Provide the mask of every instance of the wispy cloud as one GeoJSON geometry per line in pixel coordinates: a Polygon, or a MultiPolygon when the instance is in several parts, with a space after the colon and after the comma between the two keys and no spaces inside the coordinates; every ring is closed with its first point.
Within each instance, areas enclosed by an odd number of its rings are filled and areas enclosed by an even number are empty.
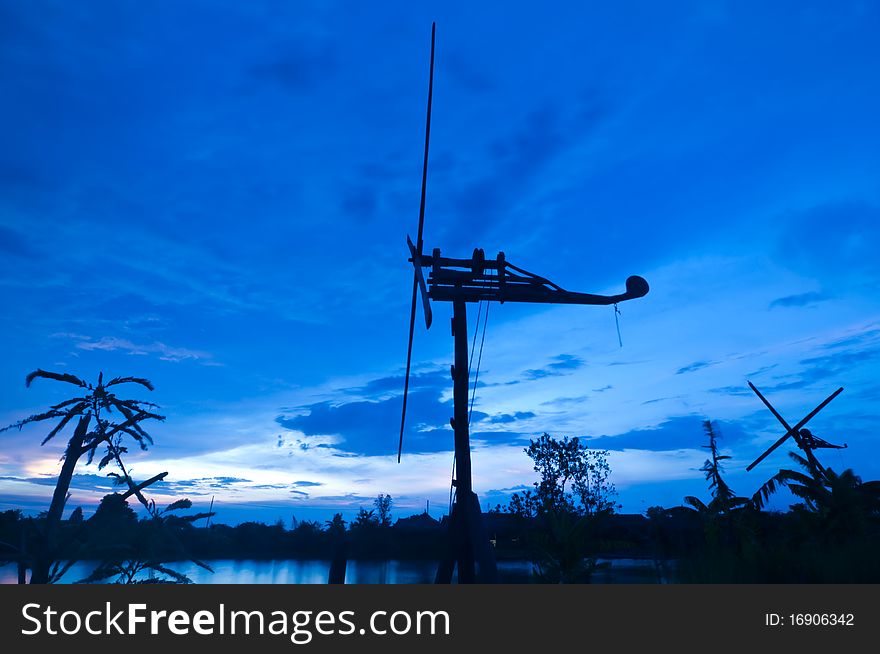
{"type": "Polygon", "coordinates": [[[698,361],[678,369],[675,374],[678,375],[694,372],[707,368],[711,366],[716,365],[717,362],[707,361],[698,361]]]}
{"type": "Polygon", "coordinates": [[[212,353],[186,348],[170,346],[162,342],[156,341],[149,343],[138,344],[128,339],[107,336],[97,339],[87,336],[70,333],[59,333],[52,336],[74,339],[76,349],[88,351],[120,351],[129,355],[154,356],[163,361],[176,362],[192,360],[203,365],[212,366],[223,365],[215,361],[212,353]]]}
{"type": "Polygon", "coordinates": [[[548,377],[564,375],[585,365],[583,359],[577,356],[569,354],[561,354],[554,357],[552,361],[544,367],[536,369],[529,369],[524,372],[524,377],[528,380],[533,380],[542,379],[548,377]]]}
{"type": "Polygon", "coordinates": [[[823,292],[812,291],[804,293],[786,296],[775,299],[769,305],[771,309],[777,307],[801,307],[813,305],[831,299],[831,296],[823,292]]]}

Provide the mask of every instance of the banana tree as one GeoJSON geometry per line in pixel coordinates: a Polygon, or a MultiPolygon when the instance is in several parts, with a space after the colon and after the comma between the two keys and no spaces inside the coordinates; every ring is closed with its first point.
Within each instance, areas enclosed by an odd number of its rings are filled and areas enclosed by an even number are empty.
{"type": "Polygon", "coordinates": [[[819,533],[825,538],[839,540],[863,534],[870,524],[880,522],[880,481],[864,481],[849,468],[838,474],[828,467],[820,475],[808,460],[792,451],[788,455],[807,472],[788,469],[781,469],[759,489],[752,498],[753,505],[761,509],[772,494],[782,487],[787,487],[792,494],[802,500],[807,515],[815,522],[819,533]]]}

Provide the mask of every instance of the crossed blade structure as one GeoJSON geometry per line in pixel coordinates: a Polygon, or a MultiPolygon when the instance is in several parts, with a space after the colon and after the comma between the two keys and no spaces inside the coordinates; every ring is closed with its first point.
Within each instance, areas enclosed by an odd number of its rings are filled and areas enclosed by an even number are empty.
{"type": "Polygon", "coordinates": [[[436,583],[450,583],[457,565],[459,583],[490,582],[496,578],[496,567],[482,519],[478,499],[472,488],[469,431],[468,393],[470,382],[466,305],[470,302],[520,302],[565,304],[610,305],[645,296],[649,290],[648,284],[642,277],[632,276],[626,280],[625,292],[614,295],[600,295],[567,291],[551,281],[507,262],[503,252],[493,260],[487,260],[482,249],[475,249],[470,259],[444,258],[437,248],[429,255],[424,254],[423,239],[432,100],[436,25],[432,25],[431,51],[425,141],[418,229],[416,243],[407,237],[409,260],[414,266],[408,344],[398,454],[399,463],[402,450],[417,304],[420,294],[427,328],[432,324],[431,302],[449,302],[453,304],[452,331],[454,338],[454,363],[452,367],[454,416],[450,420],[454,433],[455,469],[455,498],[449,518],[448,554],[440,564],[435,579],[436,583]],[[427,280],[424,273],[425,268],[429,269],[427,280]]]}
{"type": "Polygon", "coordinates": [[[797,445],[805,454],[809,463],[820,475],[824,475],[825,471],[813,453],[813,449],[824,448],[842,449],[847,447],[845,444],[841,446],[833,445],[815,436],[808,429],[803,429],[804,425],[844,390],[842,386],[835,391],[792,428],[750,380],[748,385],[786,430],[785,434],[780,438],[745,469],[750,471],[781,445],[790,437],[794,439],[797,445]]]}

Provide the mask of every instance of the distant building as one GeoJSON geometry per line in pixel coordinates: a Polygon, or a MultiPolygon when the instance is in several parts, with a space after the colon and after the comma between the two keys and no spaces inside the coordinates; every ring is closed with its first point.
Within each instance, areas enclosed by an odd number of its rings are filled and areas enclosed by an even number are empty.
{"type": "Polygon", "coordinates": [[[392,527],[396,530],[410,532],[426,532],[439,530],[441,523],[426,513],[423,513],[403,518],[399,518],[392,527]]]}

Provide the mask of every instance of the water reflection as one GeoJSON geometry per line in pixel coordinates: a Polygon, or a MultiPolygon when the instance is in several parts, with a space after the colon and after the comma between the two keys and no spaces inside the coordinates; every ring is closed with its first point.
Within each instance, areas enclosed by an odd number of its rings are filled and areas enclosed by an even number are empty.
{"type": "MultiPolygon", "coordinates": [[[[170,563],[169,567],[186,575],[195,583],[202,584],[327,584],[330,562],[322,560],[244,560],[224,559],[208,561],[214,572],[210,572],[190,562],[170,563]]],[[[346,584],[410,584],[433,583],[437,563],[430,561],[390,561],[348,561],[346,573],[346,584]]],[[[655,583],[661,581],[651,561],[632,559],[614,559],[609,570],[598,571],[592,580],[596,583],[655,583]]],[[[500,581],[511,583],[528,583],[532,581],[532,564],[526,561],[502,561],[498,563],[500,581]]],[[[62,583],[75,583],[89,575],[98,563],[85,561],[74,564],[64,576],[62,583]]],[[[0,583],[9,584],[18,583],[15,565],[0,566],[0,583]]]]}

